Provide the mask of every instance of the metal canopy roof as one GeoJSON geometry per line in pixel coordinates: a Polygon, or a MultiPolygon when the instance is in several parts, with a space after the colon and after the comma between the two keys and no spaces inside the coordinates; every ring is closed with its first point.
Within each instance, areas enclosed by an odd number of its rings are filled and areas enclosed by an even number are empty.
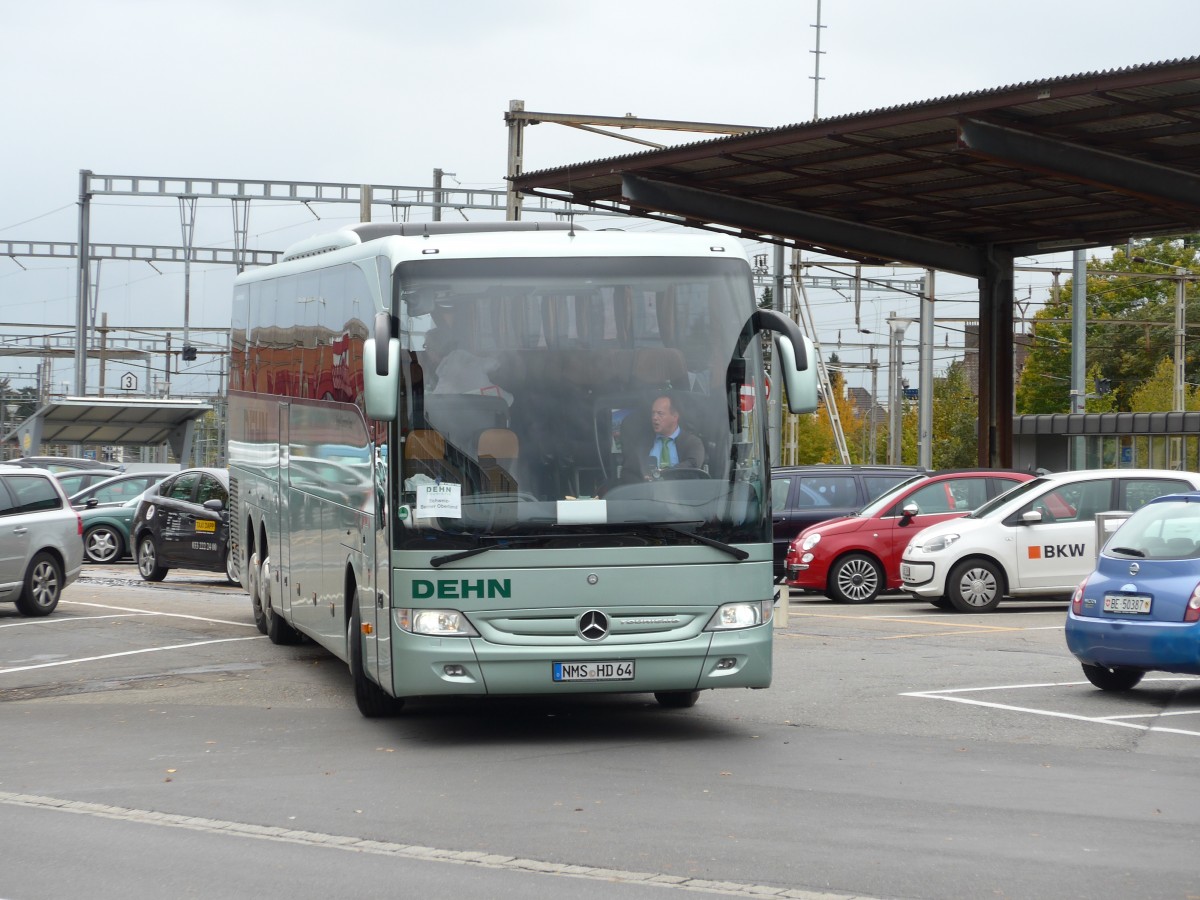
{"type": "Polygon", "coordinates": [[[182,465],[186,466],[191,444],[191,435],[195,420],[214,408],[200,400],[149,400],[89,397],[85,398],[67,398],[44,405],[14,431],[24,455],[39,455],[42,443],[155,446],[168,442],[182,465]]]}
{"type": "Polygon", "coordinates": [[[1131,236],[1182,233],[1200,228],[1200,56],[1110,71],[1067,76],[522,174],[512,179],[518,191],[678,221],[866,262],[900,261],[979,277],[986,272],[985,248],[991,244],[1018,256],[1121,243],[1131,236]]]}

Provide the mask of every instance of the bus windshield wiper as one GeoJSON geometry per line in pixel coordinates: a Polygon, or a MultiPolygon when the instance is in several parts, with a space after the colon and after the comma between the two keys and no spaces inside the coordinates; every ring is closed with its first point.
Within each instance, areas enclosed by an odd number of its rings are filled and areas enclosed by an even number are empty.
{"type": "Polygon", "coordinates": [[[543,542],[547,539],[544,535],[530,538],[516,539],[496,538],[496,543],[483,544],[460,552],[435,557],[430,560],[430,566],[435,568],[484,553],[494,549],[511,549],[543,542]]]}
{"type": "Polygon", "coordinates": [[[610,523],[628,528],[635,532],[640,530],[665,531],[691,539],[699,543],[712,547],[728,554],[740,562],[750,557],[748,552],[725,542],[687,530],[679,525],[697,525],[703,523],[697,522],[665,523],[610,523]]]}

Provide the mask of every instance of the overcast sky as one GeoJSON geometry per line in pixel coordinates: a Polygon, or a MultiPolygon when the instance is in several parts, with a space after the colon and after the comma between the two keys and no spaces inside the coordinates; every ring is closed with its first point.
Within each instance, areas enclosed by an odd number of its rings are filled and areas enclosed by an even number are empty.
{"type": "MultiPolygon", "coordinates": [[[[817,0],[611,0],[581,4],[558,0],[447,0],[435,4],[400,0],[195,0],[186,4],[156,0],[56,1],[0,0],[0,83],[7,85],[0,190],[0,241],[76,241],[79,169],[100,174],[430,185],[434,167],[453,173],[446,186],[502,189],[507,137],[502,117],[512,99],[522,99],[529,110],[778,126],[812,119],[817,0]]],[[[1039,79],[1186,57],[1200,53],[1200,3],[1183,0],[1004,0],[822,0],[819,114],[836,116],[1039,79]]],[[[183,325],[183,266],[109,263],[102,266],[98,307],[115,327],[183,325]]],[[[67,324],[75,321],[74,268],[58,260],[0,259],[0,322],[67,324]]],[[[181,241],[177,202],[100,197],[93,204],[93,242],[173,244],[181,241]]],[[[355,219],[356,207],[252,204],[249,227],[250,246],[270,250],[355,219]]],[[[527,129],[525,170],[633,152],[636,145],[552,125],[527,129]]],[[[193,267],[190,327],[227,327],[230,272],[215,267],[193,267]]],[[[232,246],[230,205],[207,200],[198,207],[195,241],[200,246],[232,246]]],[[[817,297],[826,344],[853,321],[847,304],[817,297]]],[[[27,385],[34,363],[0,356],[0,373],[27,385]]],[[[909,306],[882,297],[864,314],[878,319],[909,306]]],[[[71,380],[69,365],[59,364],[54,382],[71,380]]],[[[951,300],[965,290],[947,279],[951,300]]],[[[668,135],[671,143],[701,136],[668,135]]]]}

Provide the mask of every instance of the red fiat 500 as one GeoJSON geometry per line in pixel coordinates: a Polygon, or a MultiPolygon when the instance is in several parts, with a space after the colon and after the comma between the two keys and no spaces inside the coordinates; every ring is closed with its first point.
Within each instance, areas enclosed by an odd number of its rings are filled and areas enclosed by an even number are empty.
{"type": "Polygon", "coordinates": [[[813,525],[800,533],[789,545],[786,561],[787,585],[807,591],[824,593],[831,598],[845,603],[869,603],[884,591],[898,589],[901,583],[899,571],[901,554],[913,536],[926,527],[945,520],[965,515],[990,499],[1033,477],[1029,474],[1007,471],[975,470],[916,476],[893,488],[855,514],[813,525]]]}

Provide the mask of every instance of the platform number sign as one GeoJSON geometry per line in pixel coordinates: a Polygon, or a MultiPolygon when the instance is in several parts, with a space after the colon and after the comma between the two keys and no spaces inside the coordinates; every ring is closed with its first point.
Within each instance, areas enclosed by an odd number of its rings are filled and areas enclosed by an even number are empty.
{"type": "Polygon", "coordinates": [[[121,375],[120,382],[121,389],[127,391],[136,391],[138,386],[138,380],[136,374],[130,372],[126,372],[121,375]]]}

